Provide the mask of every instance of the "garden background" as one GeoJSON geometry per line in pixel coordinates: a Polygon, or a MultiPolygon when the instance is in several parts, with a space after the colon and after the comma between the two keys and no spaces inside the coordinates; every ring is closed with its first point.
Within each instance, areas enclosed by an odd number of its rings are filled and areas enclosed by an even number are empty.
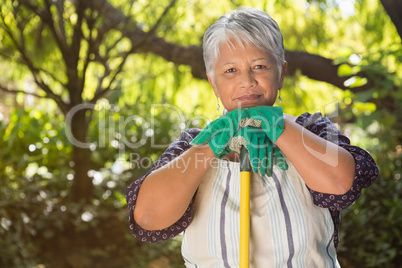
{"type": "Polygon", "coordinates": [[[375,159],[380,169],[380,177],[356,202],[342,213],[339,259],[343,267],[402,267],[402,193],[401,178],[402,144],[402,3],[398,0],[226,0],[218,1],[198,0],[2,0],[0,8],[0,267],[184,267],[180,252],[180,236],[169,241],[151,244],[142,243],[131,237],[127,221],[128,215],[124,192],[128,184],[143,175],[162,152],[185,128],[202,127],[218,116],[216,99],[206,79],[201,47],[203,32],[221,15],[240,6],[256,7],[267,11],[278,23],[283,33],[289,67],[282,92],[284,112],[295,115],[319,111],[328,116],[353,143],[367,149],[375,159]]]}

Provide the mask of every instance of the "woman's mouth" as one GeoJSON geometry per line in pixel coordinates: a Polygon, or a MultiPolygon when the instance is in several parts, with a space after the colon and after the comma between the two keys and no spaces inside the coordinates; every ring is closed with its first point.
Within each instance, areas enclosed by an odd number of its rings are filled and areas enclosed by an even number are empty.
{"type": "Polygon", "coordinates": [[[250,94],[248,95],[244,95],[238,98],[239,100],[244,101],[256,100],[259,99],[260,95],[256,94],[250,94]]]}

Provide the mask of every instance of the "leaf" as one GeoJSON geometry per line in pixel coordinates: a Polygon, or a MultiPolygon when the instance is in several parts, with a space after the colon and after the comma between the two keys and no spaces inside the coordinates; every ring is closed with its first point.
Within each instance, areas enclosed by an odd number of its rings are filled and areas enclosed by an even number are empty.
{"type": "Polygon", "coordinates": [[[356,94],[356,100],[360,102],[365,102],[372,98],[375,91],[376,90],[372,89],[370,90],[369,90],[356,94]]]}
{"type": "Polygon", "coordinates": [[[345,81],[344,80],[344,84],[346,87],[353,88],[359,87],[364,85],[367,84],[368,81],[367,78],[363,77],[355,76],[353,76],[351,77],[345,81]]]}
{"type": "Polygon", "coordinates": [[[347,64],[341,64],[338,68],[338,76],[342,77],[347,76],[349,76],[353,74],[353,70],[351,66],[347,64]]]}

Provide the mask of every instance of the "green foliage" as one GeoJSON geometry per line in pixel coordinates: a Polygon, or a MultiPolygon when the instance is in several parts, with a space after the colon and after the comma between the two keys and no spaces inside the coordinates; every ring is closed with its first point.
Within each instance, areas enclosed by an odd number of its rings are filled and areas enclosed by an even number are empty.
{"type": "MultiPolygon", "coordinates": [[[[100,33],[107,21],[94,10],[85,9],[86,16],[81,30],[83,35],[78,52],[80,57],[74,70],[83,82],[82,102],[92,99],[99,88],[105,88],[113,81],[111,89],[88,113],[89,126],[87,142],[91,151],[91,162],[88,174],[95,187],[89,203],[71,202],[70,189],[75,178],[71,154],[73,147],[67,135],[64,117],[52,102],[36,99],[34,107],[23,109],[16,107],[10,117],[0,121],[0,267],[31,267],[43,263],[50,267],[75,266],[79,263],[91,267],[145,267],[153,260],[163,256],[168,258],[172,267],[183,267],[180,252],[180,239],[153,244],[142,244],[129,235],[126,206],[123,194],[127,185],[144,174],[167,146],[186,128],[202,126],[218,116],[215,98],[208,82],[192,79],[190,67],[174,64],[151,54],[137,53],[127,57],[123,72],[113,80],[123,56],[132,46],[117,28],[100,33]],[[101,39],[97,51],[90,51],[96,38],[101,39]],[[85,60],[90,60],[85,70],[85,60]]],[[[298,1],[294,0],[278,1],[240,0],[232,1],[195,1],[179,0],[156,29],[156,34],[170,42],[185,45],[200,45],[205,29],[222,14],[239,6],[252,6],[266,10],[279,24],[283,32],[286,49],[300,50],[335,59],[335,63],[343,63],[338,70],[339,76],[352,76],[347,82],[348,90],[344,91],[322,82],[311,81],[299,73],[285,79],[282,95],[284,112],[295,115],[308,111],[339,112],[338,121],[343,131],[350,131],[352,143],[367,149],[374,157],[380,169],[380,176],[373,186],[364,191],[360,199],[343,213],[339,257],[344,267],[399,267],[402,260],[401,246],[402,207],[401,203],[402,127],[402,66],[402,50],[399,37],[378,0],[355,1],[354,8],[347,13],[339,7],[342,1],[326,0],[298,1]],[[356,93],[358,88],[370,82],[370,89],[356,93]]],[[[36,72],[65,103],[78,96],[68,92],[67,83],[75,84],[76,80],[69,80],[66,63],[70,58],[59,51],[51,29],[45,26],[38,16],[25,7],[17,8],[19,1],[3,1],[0,10],[2,24],[0,28],[1,84],[38,93],[25,59],[16,44],[25,44],[25,52],[36,72]]],[[[132,19],[127,26],[150,30],[170,1],[123,1],[111,0],[111,3],[132,19]]],[[[78,22],[77,11],[73,1],[64,1],[62,15],[53,5],[50,11],[56,26],[63,22],[68,46],[73,44],[74,27],[78,22]]],[[[17,95],[18,104],[24,106],[23,95],[17,95]]],[[[45,1],[31,1],[45,9],[45,1]]]]}
{"type": "Polygon", "coordinates": [[[402,255],[399,249],[402,247],[402,234],[400,230],[402,223],[402,205],[400,201],[402,197],[401,177],[402,171],[402,135],[401,131],[402,127],[402,90],[401,86],[402,80],[400,75],[401,67],[394,64],[402,60],[402,48],[398,44],[394,50],[381,50],[376,53],[371,53],[365,56],[358,67],[369,78],[375,82],[371,90],[355,94],[348,94],[352,101],[352,105],[343,105],[343,116],[344,120],[355,118],[356,123],[349,127],[352,131],[352,141],[356,140],[374,156],[380,171],[379,177],[370,189],[364,191],[359,200],[344,213],[341,229],[342,238],[340,252],[341,256],[357,267],[399,267],[402,260],[402,255]],[[389,64],[384,64],[386,60],[389,64]]]}
{"type": "Polygon", "coordinates": [[[15,110],[7,124],[1,121],[0,130],[1,136],[0,145],[1,149],[0,154],[0,229],[2,248],[0,262],[4,267],[23,267],[32,266],[35,260],[36,244],[32,238],[40,231],[46,236],[51,235],[52,229],[47,227],[56,224],[57,229],[63,224],[61,218],[55,221],[51,218],[54,201],[61,198],[66,194],[65,189],[69,186],[66,178],[69,174],[68,159],[69,147],[59,128],[62,122],[58,116],[44,117],[40,111],[34,110],[15,110]]]}
{"type": "Polygon", "coordinates": [[[93,110],[93,120],[89,131],[93,162],[89,174],[95,185],[95,192],[90,204],[70,202],[68,195],[73,177],[69,159],[71,145],[66,135],[63,118],[38,110],[15,110],[7,123],[1,122],[0,129],[1,138],[0,164],[0,232],[2,249],[0,253],[0,265],[6,267],[19,267],[34,266],[40,263],[57,267],[76,266],[78,262],[87,262],[93,267],[102,263],[103,267],[145,267],[153,260],[163,256],[168,258],[172,267],[180,267],[182,263],[180,252],[180,238],[160,243],[149,245],[137,241],[129,235],[126,204],[124,192],[129,183],[143,175],[174,137],[178,136],[177,125],[184,124],[188,127],[195,127],[193,119],[176,109],[178,117],[166,112],[170,107],[159,107],[153,112],[140,104],[120,110],[103,102],[93,110]],[[62,257],[54,253],[58,251],[63,253],[62,257]]]}

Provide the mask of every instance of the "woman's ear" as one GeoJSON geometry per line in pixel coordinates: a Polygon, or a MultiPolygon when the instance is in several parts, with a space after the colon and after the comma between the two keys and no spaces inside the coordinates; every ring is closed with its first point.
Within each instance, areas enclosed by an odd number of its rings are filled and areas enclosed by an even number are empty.
{"type": "Polygon", "coordinates": [[[205,74],[207,74],[208,80],[213,89],[214,93],[216,97],[220,98],[219,92],[213,81],[213,80],[208,72],[205,74]]]}
{"type": "Polygon", "coordinates": [[[280,79],[279,84],[279,88],[277,89],[281,89],[283,86],[284,77],[287,69],[287,63],[285,60],[282,66],[280,79]]]}

